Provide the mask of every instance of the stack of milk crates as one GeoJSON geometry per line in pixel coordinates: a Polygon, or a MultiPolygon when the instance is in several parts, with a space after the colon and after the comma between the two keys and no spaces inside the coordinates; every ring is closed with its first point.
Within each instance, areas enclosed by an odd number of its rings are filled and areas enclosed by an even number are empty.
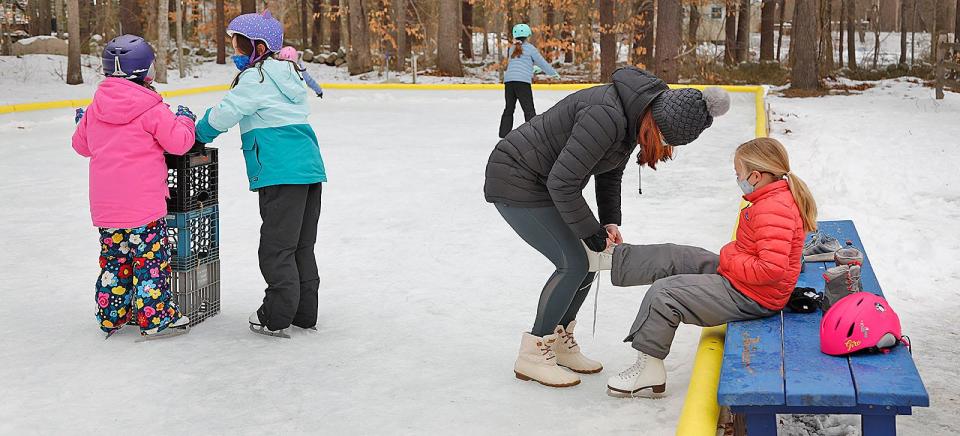
{"type": "Polygon", "coordinates": [[[182,313],[190,318],[191,325],[195,325],[219,313],[220,309],[219,216],[218,201],[218,150],[210,147],[196,147],[183,156],[167,155],[169,199],[166,219],[167,231],[167,243],[171,251],[171,264],[173,271],[171,278],[171,292],[182,313]]]}

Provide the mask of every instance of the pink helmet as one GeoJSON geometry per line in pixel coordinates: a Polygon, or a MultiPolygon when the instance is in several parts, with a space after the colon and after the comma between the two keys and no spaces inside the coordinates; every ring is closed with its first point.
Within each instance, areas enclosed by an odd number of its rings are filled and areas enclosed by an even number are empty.
{"type": "Polygon", "coordinates": [[[900,320],[884,298],[868,292],[856,292],[841,299],[828,310],[821,322],[820,331],[821,351],[826,354],[838,356],[845,355],[868,349],[883,349],[892,347],[902,340],[900,320]]]}
{"type": "Polygon", "coordinates": [[[290,46],[285,46],[279,51],[278,55],[279,59],[283,60],[287,60],[296,62],[298,60],[299,56],[297,51],[294,47],[290,46]]]}

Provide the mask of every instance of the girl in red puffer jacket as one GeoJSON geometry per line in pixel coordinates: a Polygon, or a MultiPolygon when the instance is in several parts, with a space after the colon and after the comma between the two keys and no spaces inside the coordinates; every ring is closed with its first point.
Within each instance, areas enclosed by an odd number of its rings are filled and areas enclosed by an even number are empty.
{"type": "Polygon", "coordinates": [[[786,148],[774,138],[758,138],[737,147],[734,159],[737,181],[751,205],[741,211],[735,240],[724,246],[718,255],[697,247],[670,244],[650,245],[619,245],[609,254],[594,252],[590,263],[600,269],[611,269],[612,284],[619,286],[652,285],[646,293],[635,321],[626,340],[640,353],[636,363],[607,381],[611,394],[644,394],[654,396],[664,392],[666,376],[663,361],[669,352],[676,329],[680,323],[711,326],[774,315],[785,306],[800,274],[805,233],[816,230],[816,204],[805,183],[791,172],[786,148]]]}

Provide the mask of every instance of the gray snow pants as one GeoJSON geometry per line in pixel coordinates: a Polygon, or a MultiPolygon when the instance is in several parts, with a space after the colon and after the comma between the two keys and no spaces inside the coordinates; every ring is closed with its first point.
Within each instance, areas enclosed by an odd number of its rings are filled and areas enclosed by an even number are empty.
{"type": "Polygon", "coordinates": [[[632,342],[632,347],[655,358],[664,359],[669,353],[676,330],[681,322],[701,326],[717,326],[728,322],[761,318],[776,314],[735,289],[727,279],[716,274],[719,263],[718,255],[698,247],[671,244],[641,245],[621,244],[615,248],[611,273],[612,284],[616,286],[635,286],[653,284],[645,294],[636,318],[624,342],[632,342]]]}
{"type": "Polygon", "coordinates": [[[595,273],[588,272],[589,266],[584,247],[581,241],[563,220],[558,210],[554,207],[534,208],[519,208],[496,203],[496,208],[511,227],[522,239],[546,257],[553,263],[556,269],[545,284],[541,292],[537,314],[530,334],[540,337],[552,334],[557,325],[567,325],[574,320],[590,289],[595,273]]]}

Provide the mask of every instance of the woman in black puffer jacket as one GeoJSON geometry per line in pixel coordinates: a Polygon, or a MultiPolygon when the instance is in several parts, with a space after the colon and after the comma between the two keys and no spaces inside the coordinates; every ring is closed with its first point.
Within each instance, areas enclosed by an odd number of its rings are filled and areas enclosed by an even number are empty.
{"type": "Polygon", "coordinates": [[[484,190],[486,200],[492,203],[518,235],[550,260],[557,268],[543,288],[533,329],[523,335],[515,370],[516,377],[556,387],[572,386],[579,383],[579,376],[560,367],[580,373],[597,373],[603,365],[582,355],[573,337],[576,315],[589,291],[595,274],[589,270],[585,247],[598,253],[623,240],[617,227],[621,224],[621,179],[630,156],[639,143],[638,163],[654,169],[658,163],[672,158],[672,147],[689,143],[729,108],[729,96],[719,88],[670,90],[662,80],[643,70],[627,66],[614,72],[612,83],[579,91],[568,96],[547,111],[514,130],[498,143],[488,160],[484,190]],[[592,175],[595,181],[599,220],[592,212],[581,193],[592,175]]]}

